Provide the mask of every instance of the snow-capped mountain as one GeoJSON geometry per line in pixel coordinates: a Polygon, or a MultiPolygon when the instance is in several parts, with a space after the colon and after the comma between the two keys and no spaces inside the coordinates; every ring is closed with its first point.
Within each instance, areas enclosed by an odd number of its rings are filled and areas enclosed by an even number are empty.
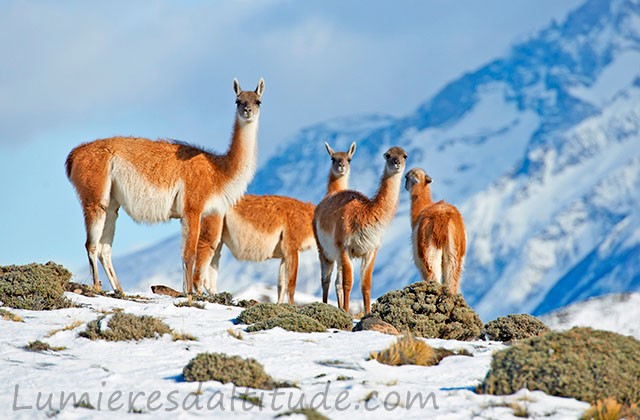
{"type": "MultiPolygon", "coordinates": [[[[287,195],[316,203],[324,196],[329,163],[323,144],[326,140],[337,150],[346,150],[353,140],[359,144],[352,163],[351,187],[373,195],[383,167],[382,153],[395,144],[408,150],[408,167],[421,166],[433,177],[434,199],[442,198],[460,207],[470,237],[462,288],[464,296],[485,321],[510,312],[540,314],[596,295],[640,289],[640,134],[640,2],[636,0],[589,0],[569,15],[562,24],[554,23],[512,48],[507,54],[453,81],[403,119],[371,114],[318,124],[296,134],[258,172],[249,190],[254,193],[287,195]]],[[[411,259],[408,195],[403,189],[398,213],[383,240],[373,277],[373,298],[420,279],[411,259]]],[[[137,290],[158,282],[181,285],[180,241],[177,237],[114,262],[126,290],[137,290]]],[[[276,284],[277,262],[254,264],[236,262],[228,252],[222,257],[219,288],[236,292],[258,281],[276,284]]],[[[308,293],[320,292],[318,256],[308,251],[301,259],[298,290],[308,293]]]]}

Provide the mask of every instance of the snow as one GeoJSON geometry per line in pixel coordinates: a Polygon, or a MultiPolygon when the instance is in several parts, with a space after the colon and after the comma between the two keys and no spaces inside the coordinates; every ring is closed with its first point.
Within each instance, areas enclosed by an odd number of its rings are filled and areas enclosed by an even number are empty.
{"type": "Polygon", "coordinates": [[[591,86],[578,85],[570,89],[570,93],[576,97],[599,107],[607,104],[613,97],[617,93],[632,83],[634,78],[638,76],[637,72],[628,71],[631,69],[640,69],[640,52],[631,50],[623,52],[616,57],[615,61],[608,66],[591,86]]]}
{"type": "Polygon", "coordinates": [[[566,330],[575,326],[588,327],[616,332],[625,335],[630,335],[640,340],[640,305],[640,293],[630,293],[626,294],[613,294],[586,300],[552,312],[539,318],[551,328],[557,330],[566,330]]]}
{"type": "Polygon", "coordinates": [[[506,347],[502,343],[481,341],[426,340],[430,345],[452,349],[466,349],[474,356],[452,356],[433,367],[408,366],[390,367],[368,359],[370,352],[383,349],[395,341],[395,337],[371,331],[358,332],[294,333],[280,329],[251,333],[242,332],[242,339],[233,338],[227,330],[241,331],[245,326],[234,324],[234,319],[242,309],[207,303],[204,310],[191,307],[176,307],[172,298],[148,294],[140,301],[118,300],[106,297],[86,297],[68,293],[68,297],[82,307],[50,311],[11,310],[24,318],[24,324],[0,320],[3,333],[0,342],[0,369],[5,380],[0,384],[0,416],[4,418],[38,418],[60,409],[60,392],[67,397],[73,392],[78,399],[85,392],[91,404],[101,410],[92,411],[67,404],[56,416],[61,419],[126,417],[135,415],[131,411],[151,412],[155,418],[184,418],[199,417],[208,413],[207,404],[217,407],[215,414],[221,417],[272,418],[276,412],[298,407],[301,398],[332,419],[377,418],[393,417],[450,419],[459,418],[515,418],[509,405],[515,403],[526,407],[531,416],[544,416],[551,419],[574,419],[588,407],[586,403],[524,390],[509,396],[479,395],[471,390],[483,380],[489,367],[492,353],[506,347]],[[181,376],[182,368],[200,352],[221,352],[231,355],[256,358],[275,379],[296,383],[297,388],[282,388],[275,394],[264,391],[265,408],[260,409],[231,396],[248,392],[258,396],[257,391],[211,381],[202,384],[185,382],[181,376]],[[175,330],[195,335],[199,341],[172,341],[169,336],[135,342],[119,342],[93,341],[76,336],[91,320],[115,308],[121,308],[127,313],[160,317],[175,330]],[[21,347],[36,339],[67,349],[57,352],[31,353],[21,347]],[[71,330],[57,332],[47,339],[47,334],[76,322],[83,323],[71,330]],[[44,409],[35,408],[39,392],[44,409]],[[194,391],[201,393],[197,406],[194,391]],[[51,394],[51,406],[44,404],[51,394]],[[421,409],[418,398],[425,403],[421,409]]]}

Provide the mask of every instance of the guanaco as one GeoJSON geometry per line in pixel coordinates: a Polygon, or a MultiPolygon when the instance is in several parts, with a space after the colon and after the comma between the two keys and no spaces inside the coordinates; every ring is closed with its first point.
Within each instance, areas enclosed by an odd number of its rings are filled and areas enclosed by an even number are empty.
{"type": "Polygon", "coordinates": [[[315,244],[312,226],[312,220],[315,205],[291,198],[273,195],[259,196],[246,194],[224,216],[221,232],[220,231],[219,215],[211,215],[203,218],[196,260],[196,279],[203,277],[206,291],[216,294],[219,263],[222,245],[226,245],[236,259],[242,261],[262,261],[273,258],[281,258],[278,282],[278,303],[283,303],[287,293],[289,303],[293,304],[297,277],[299,253],[312,248],[315,244]]]}
{"type": "Polygon", "coordinates": [[[327,195],[317,206],[314,216],[314,226],[320,256],[321,270],[321,279],[323,290],[323,300],[326,304],[333,265],[333,261],[337,263],[338,269],[336,280],[336,290],[339,306],[348,312],[350,296],[353,280],[353,273],[351,258],[361,258],[361,286],[365,313],[370,313],[370,293],[375,256],[380,245],[382,235],[393,218],[397,209],[401,181],[406,162],[407,154],[401,147],[392,147],[384,154],[385,166],[378,190],[372,199],[356,191],[346,190],[327,195]]]}
{"type": "Polygon", "coordinates": [[[442,276],[442,285],[453,295],[459,291],[460,276],[464,265],[464,259],[466,251],[466,232],[462,216],[456,207],[443,201],[433,202],[430,185],[433,179],[420,168],[413,168],[406,175],[405,189],[411,194],[411,215],[412,241],[414,261],[423,278],[439,282],[442,276]]]}
{"type": "MultiPolygon", "coordinates": [[[[128,137],[113,137],[82,144],[71,151],[66,160],[66,174],[76,190],[83,209],[87,238],[85,243],[95,290],[101,288],[98,272],[97,259],[99,258],[113,289],[122,291],[111,260],[111,254],[117,216],[120,206],[136,221],[150,223],[165,222],[172,218],[181,218],[182,229],[183,288],[186,293],[192,294],[196,248],[202,216],[212,214],[223,215],[244,193],[255,172],[257,156],[257,135],[261,101],[264,90],[264,79],[260,80],[255,91],[243,91],[235,78],[232,85],[236,96],[236,116],[231,142],[226,155],[217,155],[193,146],[179,142],[128,137]]],[[[202,290],[202,284],[194,284],[198,292],[202,290]]]]}

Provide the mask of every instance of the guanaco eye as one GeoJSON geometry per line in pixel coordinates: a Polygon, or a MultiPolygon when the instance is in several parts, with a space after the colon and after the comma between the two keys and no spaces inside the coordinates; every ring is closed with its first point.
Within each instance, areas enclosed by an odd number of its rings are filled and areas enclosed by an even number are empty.
{"type": "Polygon", "coordinates": [[[240,103],[241,103],[239,99],[238,99],[235,101],[236,105],[240,105],[240,103]]]}
{"type": "Polygon", "coordinates": [[[335,163],[336,161],[336,159],[335,158],[331,158],[332,163],[335,163]]]}
{"type": "Polygon", "coordinates": [[[384,156],[384,158],[388,160],[390,157],[390,156],[387,152],[384,156]]]}
{"type": "Polygon", "coordinates": [[[348,157],[347,162],[349,162],[350,164],[351,160],[350,157],[349,159],[348,157]]]}
{"type": "Polygon", "coordinates": [[[259,100],[257,100],[255,101],[256,105],[260,106],[261,105],[261,101],[259,100]]]}

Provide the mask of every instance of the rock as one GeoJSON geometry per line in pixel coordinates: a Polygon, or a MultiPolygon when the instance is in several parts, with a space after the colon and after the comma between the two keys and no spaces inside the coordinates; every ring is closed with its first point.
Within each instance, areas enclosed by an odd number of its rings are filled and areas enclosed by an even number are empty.
{"type": "Polygon", "coordinates": [[[374,316],[368,315],[361,319],[356,325],[353,329],[354,332],[359,331],[363,331],[368,330],[377,331],[385,334],[396,335],[400,335],[399,331],[392,325],[384,321],[379,318],[374,316]]]}
{"type": "Polygon", "coordinates": [[[182,294],[174,289],[171,288],[167,286],[161,285],[153,285],[152,284],[151,289],[153,293],[158,294],[170,296],[175,298],[181,296],[182,294]]]}

